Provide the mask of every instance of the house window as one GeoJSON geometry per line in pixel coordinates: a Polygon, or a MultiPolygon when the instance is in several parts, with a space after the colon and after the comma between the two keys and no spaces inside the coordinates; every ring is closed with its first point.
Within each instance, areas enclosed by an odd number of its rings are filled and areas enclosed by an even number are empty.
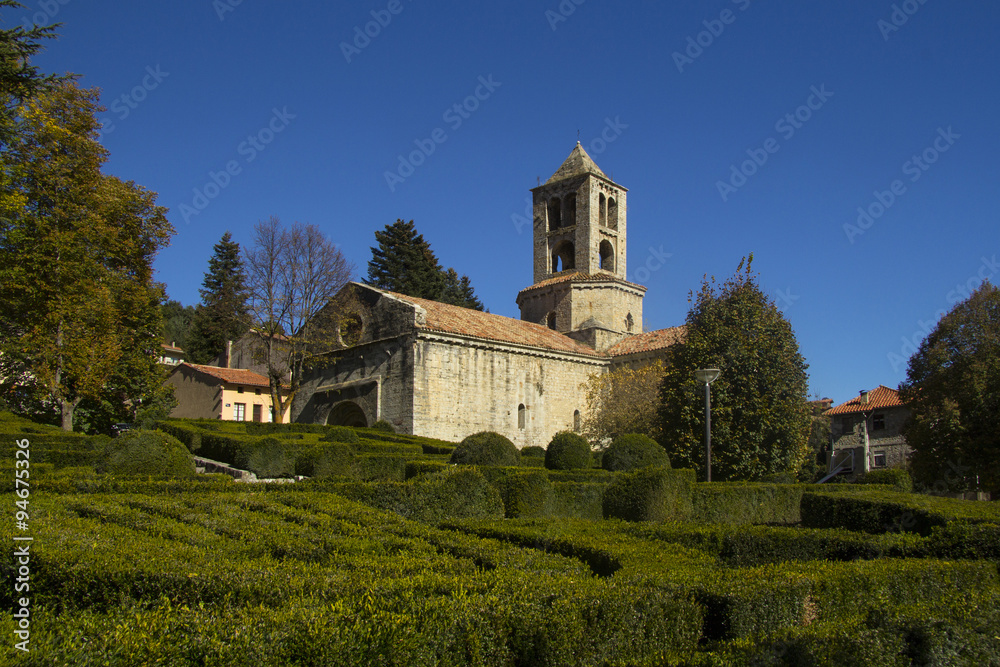
{"type": "Polygon", "coordinates": [[[245,421],[246,413],[246,403],[233,403],[234,411],[234,417],[233,417],[235,421],[245,421]]]}
{"type": "Polygon", "coordinates": [[[885,429],[885,414],[874,414],[872,418],[872,431],[885,429]]]}
{"type": "Polygon", "coordinates": [[[242,386],[238,386],[240,387],[237,387],[237,393],[240,394],[244,393],[244,389],[242,386]]]}
{"type": "Polygon", "coordinates": [[[886,453],[875,453],[873,456],[873,468],[884,468],[887,466],[886,453]]]}
{"type": "Polygon", "coordinates": [[[847,434],[852,433],[854,429],[853,417],[849,415],[843,415],[840,419],[841,425],[841,429],[842,433],[847,434]]]}
{"type": "Polygon", "coordinates": [[[258,389],[255,389],[255,395],[259,396],[260,394],[261,396],[261,392],[260,388],[256,388],[258,389]]]}
{"type": "Polygon", "coordinates": [[[518,428],[522,430],[526,428],[526,407],[521,403],[518,407],[518,428]]]}

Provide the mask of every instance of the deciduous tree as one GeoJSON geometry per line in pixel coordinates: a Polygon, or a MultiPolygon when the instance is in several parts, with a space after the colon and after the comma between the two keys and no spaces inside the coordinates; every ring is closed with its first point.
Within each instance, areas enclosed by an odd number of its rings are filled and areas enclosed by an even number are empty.
{"type": "Polygon", "coordinates": [[[277,217],[256,224],[254,245],[246,254],[251,315],[254,326],[260,335],[260,360],[266,364],[276,421],[281,421],[294,400],[305,372],[327,352],[337,346],[337,334],[341,324],[335,311],[324,309],[338,291],[350,281],[354,269],[334,244],[315,225],[296,223],[286,230],[277,217]]]}
{"type": "Polygon", "coordinates": [[[704,475],[704,387],[693,375],[698,368],[718,368],[722,372],[712,386],[712,480],[755,480],[772,473],[797,472],[807,454],[809,423],[806,364],[800,354],[792,328],[770,298],[759,288],[750,267],[752,256],[740,264],[736,274],[716,290],[714,281],[705,280],[688,314],[686,343],[669,348],[661,391],[662,440],[675,467],[692,467],[704,475]]]}
{"type": "Polygon", "coordinates": [[[659,389],[665,366],[661,360],[657,360],[637,369],[623,367],[600,375],[594,374],[588,380],[586,390],[586,414],[583,427],[584,434],[593,442],[601,443],[627,433],[638,433],[659,441],[661,427],[659,419],[659,389]]]}
{"type": "Polygon", "coordinates": [[[97,93],[64,82],[26,101],[17,111],[17,130],[3,147],[2,161],[11,166],[9,186],[2,195],[21,203],[0,216],[0,322],[3,354],[18,362],[59,408],[63,429],[72,430],[75,409],[85,399],[99,401],[114,378],[120,378],[127,391],[116,399],[135,406],[158,379],[156,364],[161,322],[158,309],[163,288],[152,281],[152,262],[158,250],[168,242],[172,230],[153,192],[100,172],[108,154],[98,142],[97,93]]]}
{"type": "Polygon", "coordinates": [[[911,463],[914,479],[925,487],[954,490],[970,490],[979,487],[1000,494],[1000,341],[1000,289],[987,281],[943,317],[909,361],[906,381],[900,385],[901,399],[912,409],[912,418],[903,430],[907,441],[914,451],[911,463]]]}

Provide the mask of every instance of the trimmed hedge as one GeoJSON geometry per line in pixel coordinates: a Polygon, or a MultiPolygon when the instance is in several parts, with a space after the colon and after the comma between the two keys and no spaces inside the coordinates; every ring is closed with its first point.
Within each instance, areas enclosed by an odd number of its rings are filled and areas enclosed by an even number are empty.
{"type": "Polygon", "coordinates": [[[522,460],[526,458],[539,458],[544,459],[546,450],[543,447],[536,445],[526,446],[520,450],[522,460]]]}
{"type": "Polygon", "coordinates": [[[693,520],[706,523],[739,524],[795,524],[801,522],[800,505],[804,487],[799,485],[780,485],[776,484],[714,482],[694,484],[692,498],[693,520]]]}
{"type": "Polygon", "coordinates": [[[357,478],[358,473],[354,451],[350,445],[336,441],[332,442],[324,442],[301,454],[295,461],[295,474],[301,476],[322,478],[331,476],[357,478]]]}
{"type": "Polygon", "coordinates": [[[835,493],[805,492],[802,499],[801,512],[803,525],[814,528],[844,528],[872,533],[895,532],[912,532],[929,536],[935,527],[945,527],[951,520],[975,523],[996,521],[995,517],[1000,516],[1000,508],[994,507],[997,503],[987,503],[946,499],[892,492],[877,491],[861,493],[835,493]]]}
{"type": "Polygon", "coordinates": [[[439,461],[410,461],[405,464],[405,470],[404,475],[406,481],[418,476],[437,473],[441,472],[447,468],[447,464],[439,461]]]}
{"type": "Polygon", "coordinates": [[[598,521],[603,520],[603,498],[608,485],[600,483],[572,482],[552,482],[551,508],[550,516],[598,521]]]}
{"type": "Polygon", "coordinates": [[[505,516],[509,518],[547,516],[552,513],[552,485],[544,470],[528,469],[517,467],[483,467],[480,471],[499,493],[503,502],[505,516]]]}
{"type": "Polygon", "coordinates": [[[451,456],[450,463],[462,465],[518,466],[520,462],[520,452],[512,442],[501,434],[489,431],[485,431],[468,436],[456,447],[451,456]]]}
{"type": "Polygon", "coordinates": [[[601,461],[601,468],[610,471],[628,471],[648,467],[670,467],[670,461],[663,447],[651,438],[641,434],[626,434],[616,437],[604,452],[601,461]]]}
{"type": "Polygon", "coordinates": [[[862,484],[874,484],[891,486],[896,490],[909,493],[913,491],[913,485],[912,478],[906,470],[902,469],[891,468],[889,469],[883,469],[871,470],[863,475],[863,477],[858,482],[862,484]]]}
{"type": "Polygon", "coordinates": [[[691,498],[692,494],[691,488],[695,479],[694,471],[686,469],[674,470],[667,468],[646,468],[630,473],[619,473],[618,478],[607,487],[603,499],[603,514],[605,518],[617,518],[629,521],[661,521],[690,517],[692,510],[691,498]]]}
{"type": "Polygon", "coordinates": [[[233,465],[237,468],[253,472],[258,478],[265,479],[293,477],[295,473],[295,459],[290,453],[287,446],[276,438],[268,437],[239,445],[233,458],[233,465]]]}
{"type": "Polygon", "coordinates": [[[320,437],[321,441],[328,442],[336,442],[350,444],[358,444],[360,441],[356,432],[351,428],[343,426],[332,426],[320,437]]]}
{"type": "Polygon", "coordinates": [[[580,435],[571,431],[562,431],[555,434],[545,451],[545,468],[552,470],[569,470],[588,469],[593,467],[593,457],[589,442],[580,435]]]}

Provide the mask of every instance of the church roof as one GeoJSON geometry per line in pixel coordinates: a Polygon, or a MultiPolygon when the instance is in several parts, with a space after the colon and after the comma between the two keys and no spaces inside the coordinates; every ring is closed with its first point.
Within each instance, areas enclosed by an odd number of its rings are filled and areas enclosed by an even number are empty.
{"type": "Polygon", "coordinates": [[[601,170],[578,142],[573,150],[561,166],[546,183],[546,185],[569,178],[579,176],[585,174],[593,174],[601,177],[607,180],[610,180],[601,170]]]}
{"type": "Polygon", "coordinates": [[[539,282],[521,290],[520,294],[537,288],[564,282],[598,282],[615,281],[623,283],[635,288],[645,291],[647,287],[618,278],[612,274],[606,272],[588,273],[571,270],[539,282]]]}
{"type": "Polygon", "coordinates": [[[385,292],[395,298],[419,306],[426,312],[426,321],[420,328],[438,332],[458,334],[496,341],[596,357],[604,357],[592,348],[545,326],[494,314],[488,313],[391,292],[385,292]]]}
{"type": "Polygon", "coordinates": [[[608,351],[608,355],[615,357],[663,349],[684,341],[686,333],[686,327],[682,325],[674,327],[647,332],[629,336],[613,346],[608,351]]]}

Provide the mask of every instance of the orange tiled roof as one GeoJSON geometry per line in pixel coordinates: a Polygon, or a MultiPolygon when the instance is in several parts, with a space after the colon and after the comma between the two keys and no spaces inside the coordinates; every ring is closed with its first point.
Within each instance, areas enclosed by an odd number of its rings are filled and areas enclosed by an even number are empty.
{"type": "Polygon", "coordinates": [[[613,357],[652,351],[666,348],[684,341],[686,334],[686,327],[682,325],[674,327],[647,332],[627,337],[609,349],[608,354],[613,357]]]}
{"type": "Polygon", "coordinates": [[[251,386],[268,387],[269,383],[268,379],[264,376],[260,374],[249,370],[241,369],[232,369],[213,366],[184,363],[177,367],[188,366],[202,373],[227,383],[251,386]]]}
{"type": "Polygon", "coordinates": [[[579,271],[569,271],[539,282],[521,290],[519,294],[532,290],[536,288],[569,281],[576,282],[600,282],[614,280],[645,291],[646,289],[644,286],[617,278],[613,274],[601,272],[591,274],[579,271]]]}
{"type": "Polygon", "coordinates": [[[824,415],[836,415],[866,412],[875,409],[895,407],[900,407],[905,405],[900,398],[897,391],[888,387],[881,385],[868,393],[868,403],[863,405],[859,396],[825,411],[824,415]]]}
{"type": "Polygon", "coordinates": [[[180,348],[173,345],[169,345],[164,343],[160,345],[165,351],[174,352],[179,352],[183,353],[183,349],[180,348]]]}
{"type": "Polygon", "coordinates": [[[574,353],[595,357],[604,356],[599,354],[592,348],[545,326],[520,320],[391,292],[385,292],[394,297],[419,306],[426,311],[426,323],[421,327],[428,330],[471,336],[484,339],[574,353]]]}

